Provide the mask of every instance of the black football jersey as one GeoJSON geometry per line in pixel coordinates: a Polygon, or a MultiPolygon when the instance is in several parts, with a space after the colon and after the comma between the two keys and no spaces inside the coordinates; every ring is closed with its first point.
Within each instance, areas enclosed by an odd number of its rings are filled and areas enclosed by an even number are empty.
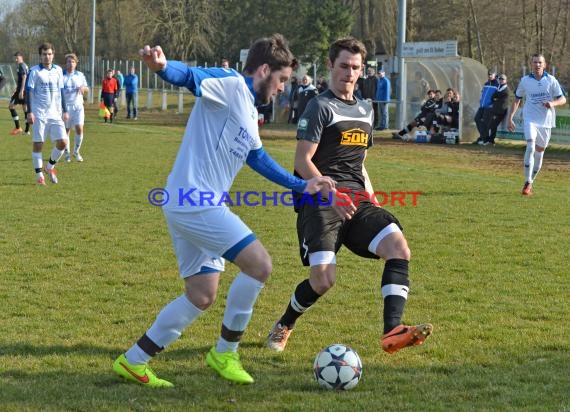
{"type": "Polygon", "coordinates": [[[330,89],[310,100],[297,125],[297,140],[306,140],[317,143],[318,147],[312,159],[315,165],[323,175],[331,177],[338,183],[337,187],[355,190],[364,190],[364,178],[362,172],[362,166],[366,151],[373,143],[373,109],[370,102],[356,98],[351,101],[341,100],[330,89]]]}

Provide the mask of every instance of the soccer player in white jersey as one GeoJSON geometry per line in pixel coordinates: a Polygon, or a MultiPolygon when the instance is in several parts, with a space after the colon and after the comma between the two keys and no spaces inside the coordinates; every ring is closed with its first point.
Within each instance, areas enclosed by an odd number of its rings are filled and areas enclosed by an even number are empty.
{"type": "Polygon", "coordinates": [[[534,54],[531,58],[532,71],[529,75],[522,77],[515,93],[515,99],[510,108],[508,120],[508,129],[514,132],[515,126],[513,119],[522,99],[526,97],[523,108],[524,128],[524,134],[527,144],[524,159],[524,167],[525,183],[522,190],[522,195],[527,196],[532,195],[533,182],[541,168],[544,152],[549,142],[551,135],[551,129],[555,127],[556,115],[554,107],[563,105],[567,102],[563,91],[557,79],[545,70],[546,66],[545,57],[541,54],[534,54]]]}
{"type": "Polygon", "coordinates": [[[71,53],[65,56],[66,68],[64,72],[64,87],[63,92],[69,115],[69,119],[65,123],[67,134],[67,144],[64,153],[66,161],[69,162],[71,158],[69,148],[70,133],[72,126],[75,130],[73,157],[79,162],[83,162],[83,159],[79,151],[83,140],[83,130],[85,117],[83,96],[88,90],[88,85],[84,74],[76,69],[79,60],[75,54],[71,53]]]}
{"type": "Polygon", "coordinates": [[[61,68],[53,63],[55,50],[52,44],[47,42],[40,45],[38,49],[41,63],[31,68],[26,85],[26,102],[28,109],[27,119],[29,123],[34,125],[32,138],[33,144],[32,158],[37,177],[37,183],[45,186],[45,180],[42,170],[43,163],[42,154],[43,144],[48,135],[54,143],[49,162],[44,168],[52,183],[59,183],[56,174],[55,165],[62,155],[66,146],[67,135],[64,122],[69,119],[63,93],[63,73],[61,68]]]}
{"type": "Polygon", "coordinates": [[[171,199],[163,208],[186,291],[163,308],[152,325],[133,346],[115,360],[112,368],[120,377],[151,387],[169,387],[173,384],[157,377],[147,365],[151,358],[179,338],[183,331],[214,302],[225,260],[233,262],[240,270],[229,288],[219,339],[206,355],[206,363],[225,379],[242,384],[254,383],[254,378],[243,368],[237,351],[240,340],[251,318],[254,304],[272,269],[271,259],[266,250],[248,227],[224,203],[236,175],[245,163],[266,178],[298,192],[328,192],[334,189],[334,181],[328,177],[317,177],[307,181],[292,175],[279,166],[263,149],[258,130],[255,102],[268,103],[271,97],[282,92],[296,62],[284,38],[280,34],[256,40],[250,49],[242,76],[232,69],[190,67],[182,62],[167,60],[160,46],[146,46],[140,51],[143,61],[164,80],[179,87],[187,87],[197,98],[191,113],[178,154],[165,187],[171,199]]]}

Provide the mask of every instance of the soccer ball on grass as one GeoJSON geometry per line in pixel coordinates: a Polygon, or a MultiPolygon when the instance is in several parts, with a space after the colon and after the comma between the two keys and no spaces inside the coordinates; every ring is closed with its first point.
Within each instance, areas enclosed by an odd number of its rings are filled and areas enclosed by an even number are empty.
{"type": "Polygon", "coordinates": [[[359,381],[362,375],[362,363],[357,353],[351,348],[345,345],[339,344],[334,344],[325,348],[318,353],[314,362],[313,369],[315,378],[322,387],[333,390],[348,390],[354,388],[359,381]]]}

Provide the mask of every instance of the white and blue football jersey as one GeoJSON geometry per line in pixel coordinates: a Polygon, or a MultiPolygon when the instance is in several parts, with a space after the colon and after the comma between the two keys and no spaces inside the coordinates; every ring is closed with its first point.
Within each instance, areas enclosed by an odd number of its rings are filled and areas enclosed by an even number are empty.
{"type": "Polygon", "coordinates": [[[523,108],[523,116],[525,123],[533,124],[539,127],[545,127],[554,128],[556,118],[555,109],[545,107],[544,103],[548,101],[552,101],[563,95],[562,89],[558,81],[555,77],[544,71],[543,76],[539,79],[535,78],[534,73],[522,77],[515,93],[515,98],[520,99],[526,98],[523,108]]]}
{"type": "Polygon", "coordinates": [[[83,94],[78,89],[83,86],[86,87],[88,86],[86,79],[83,73],[76,70],[71,73],[64,71],[64,86],[63,90],[64,96],[64,100],[67,106],[72,106],[76,109],[84,106],[83,94]]]}
{"type": "Polygon", "coordinates": [[[32,112],[36,118],[47,120],[62,120],[62,98],[61,91],[64,87],[63,80],[63,73],[61,67],[54,64],[49,70],[41,64],[31,67],[26,84],[26,88],[30,99],[32,112]]]}
{"type": "Polygon", "coordinates": [[[177,70],[176,77],[185,76],[185,85],[197,98],[188,121],[180,148],[167,182],[166,189],[170,196],[169,202],[163,208],[176,208],[187,207],[198,208],[221,204],[220,200],[226,196],[238,172],[243,166],[250,151],[258,149],[262,146],[258,130],[258,116],[251,84],[247,84],[245,78],[232,69],[189,67],[169,60],[167,70],[177,70]]]}

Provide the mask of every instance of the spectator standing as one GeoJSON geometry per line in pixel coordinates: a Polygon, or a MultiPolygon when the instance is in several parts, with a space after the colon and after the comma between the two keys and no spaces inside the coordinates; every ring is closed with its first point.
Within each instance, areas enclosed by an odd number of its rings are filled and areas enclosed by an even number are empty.
{"type": "Polygon", "coordinates": [[[133,120],[137,120],[138,102],[138,84],[139,80],[134,65],[129,70],[129,74],[125,77],[124,82],[125,91],[126,93],[127,119],[131,119],[131,113],[133,120]]]}
{"type": "Polygon", "coordinates": [[[410,104],[412,113],[417,114],[421,109],[423,99],[430,89],[429,83],[424,77],[421,70],[417,70],[414,75],[414,81],[413,79],[410,89],[410,104]]]}
{"type": "Polygon", "coordinates": [[[29,128],[29,123],[26,122],[25,130],[22,130],[19,117],[15,107],[18,105],[22,105],[25,120],[27,120],[28,109],[25,102],[26,83],[29,70],[27,65],[24,61],[22,53],[16,52],[14,55],[17,66],[17,79],[16,88],[9,102],[9,108],[15,127],[10,133],[11,135],[26,134],[30,135],[29,128]]]}
{"type": "Polygon", "coordinates": [[[376,100],[378,108],[377,111],[378,116],[376,124],[376,128],[379,130],[384,130],[389,128],[389,104],[391,93],[391,82],[386,76],[384,69],[379,69],[378,75],[376,91],[374,100],[376,100]]]}
{"type": "Polygon", "coordinates": [[[299,118],[301,117],[309,101],[314,97],[318,95],[318,89],[313,85],[313,81],[312,77],[308,75],[304,75],[301,80],[301,84],[298,89],[297,96],[298,94],[298,102],[297,113],[296,117],[299,118]]]}
{"type": "Polygon", "coordinates": [[[328,83],[325,77],[324,76],[320,76],[317,82],[317,88],[318,94],[320,94],[324,92],[328,89],[328,83]]]}
{"type": "MultiPolygon", "coordinates": [[[[109,111],[110,113],[109,123],[113,123],[113,119],[116,114],[116,108],[115,104],[118,94],[118,84],[116,79],[113,75],[113,69],[108,69],[105,77],[102,82],[101,96],[101,100],[109,111]]],[[[105,117],[105,124],[109,120],[105,117]]]]}
{"type": "Polygon", "coordinates": [[[541,54],[534,54],[531,59],[532,72],[522,78],[515,92],[515,98],[510,109],[508,123],[508,129],[514,132],[515,126],[513,119],[515,114],[518,109],[523,98],[526,98],[523,108],[524,128],[524,133],[527,144],[524,159],[524,169],[525,183],[522,190],[522,195],[529,196],[533,194],[533,183],[542,166],[543,156],[551,136],[551,129],[555,126],[556,118],[555,107],[566,104],[565,94],[557,79],[546,71],[545,57],[541,54]]]}
{"type": "Polygon", "coordinates": [[[114,76],[117,80],[118,90],[117,94],[117,98],[114,103],[115,117],[116,119],[116,115],[120,106],[121,94],[122,96],[124,85],[124,77],[120,70],[117,69],[114,73],[114,76]]]}
{"type": "Polygon", "coordinates": [[[88,91],[88,85],[84,74],[76,69],[79,60],[74,53],[65,55],[66,69],[63,73],[64,84],[63,93],[69,117],[65,124],[67,135],[66,146],[64,152],[65,158],[68,163],[71,159],[70,155],[69,146],[71,127],[75,129],[73,157],[79,162],[83,162],[83,158],[80,153],[80,149],[83,141],[83,132],[85,115],[84,110],[84,93],[88,91]]]}
{"type": "Polygon", "coordinates": [[[496,77],[496,72],[493,70],[488,70],[488,80],[484,83],[481,92],[479,107],[475,115],[474,121],[475,121],[479,134],[479,138],[473,143],[476,144],[483,143],[484,139],[489,133],[489,127],[492,114],[492,97],[499,87],[499,83],[496,77]]]}
{"type": "Polygon", "coordinates": [[[229,69],[229,60],[225,58],[224,57],[221,61],[221,68],[229,69]]]}
{"type": "Polygon", "coordinates": [[[42,43],[38,49],[41,63],[31,68],[26,84],[26,103],[28,110],[27,119],[29,124],[34,124],[32,137],[33,145],[32,158],[38,184],[42,186],[46,184],[42,171],[43,162],[42,155],[43,144],[48,135],[54,143],[49,162],[44,168],[52,183],[57,184],[58,180],[56,174],[55,165],[62,155],[66,146],[67,135],[64,122],[69,118],[63,92],[64,84],[64,78],[62,69],[53,63],[55,49],[51,43],[42,43]]]}
{"type": "Polygon", "coordinates": [[[299,89],[298,78],[295,76],[293,76],[290,81],[289,107],[288,123],[293,123],[294,125],[297,121],[298,113],[297,115],[298,103],[298,87],[299,89]]]}
{"type": "MultiPolygon", "coordinates": [[[[362,98],[367,100],[371,102],[375,100],[376,98],[377,87],[378,79],[376,76],[375,69],[372,65],[367,68],[366,76],[360,80],[360,91],[362,98]]],[[[378,109],[377,105],[373,104],[374,122],[378,122],[378,109]]]]}
{"type": "Polygon", "coordinates": [[[499,125],[507,115],[509,104],[509,88],[507,82],[507,76],[503,74],[498,75],[499,86],[491,98],[492,101],[491,114],[489,121],[488,135],[484,136],[483,145],[495,144],[496,133],[499,125]]]}

